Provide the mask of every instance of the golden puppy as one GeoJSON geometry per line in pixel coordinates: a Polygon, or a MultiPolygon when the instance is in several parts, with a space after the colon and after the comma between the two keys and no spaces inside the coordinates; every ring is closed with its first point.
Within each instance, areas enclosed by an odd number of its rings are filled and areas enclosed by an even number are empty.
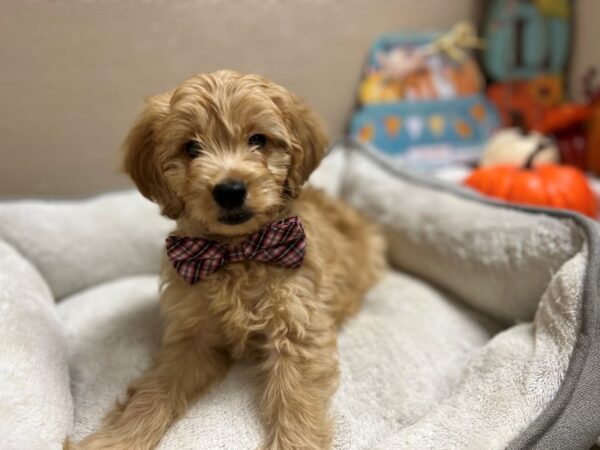
{"type": "Polygon", "coordinates": [[[210,384],[223,377],[234,359],[249,358],[256,362],[262,389],[260,409],[267,432],[264,449],[325,449],[331,446],[332,425],[327,412],[338,381],[336,326],[359,309],[363,295],[384,269],[383,241],[376,228],[349,207],[319,191],[301,186],[323,158],[327,142],[320,120],[301,99],[262,77],[225,71],[190,78],[173,91],[150,99],[125,142],[125,168],[144,195],[159,204],[164,215],[176,220],[175,242],[170,241],[163,266],[161,304],[165,325],[162,347],[150,369],[129,387],[128,400],[108,414],[100,430],[71,448],[136,450],[154,448],[167,429],[210,384]],[[182,263],[180,247],[187,242],[197,254],[182,263]],[[252,251],[241,256],[237,250],[252,241],[252,251]],[[211,254],[200,263],[195,259],[202,252],[211,254]],[[279,247],[271,248],[262,241],[274,241],[279,247]]]}

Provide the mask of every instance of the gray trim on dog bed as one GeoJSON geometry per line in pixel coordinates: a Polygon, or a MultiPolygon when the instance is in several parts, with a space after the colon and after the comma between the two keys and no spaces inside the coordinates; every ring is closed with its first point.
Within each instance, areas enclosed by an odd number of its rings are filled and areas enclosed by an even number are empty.
{"type": "Polygon", "coordinates": [[[349,138],[343,138],[332,146],[341,145],[359,152],[367,156],[388,172],[403,179],[426,187],[451,193],[462,198],[502,208],[507,208],[534,214],[543,214],[562,219],[569,219],[579,226],[587,239],[589,251],[587,269],[582,300],[581,325],[565,377],[555,397],[522,433],[510,443],[508,448],[513,449],[541,448],[546,449],[587,449],[592,446],[600,434],[600,308],[598,304],[600,259],[600,227],[596,222],[579,214],[563,210],[515,205],[486,198],[469,189],[433,179],[428,179],[392,165],[386,158],[368,146],[349,138]]]}

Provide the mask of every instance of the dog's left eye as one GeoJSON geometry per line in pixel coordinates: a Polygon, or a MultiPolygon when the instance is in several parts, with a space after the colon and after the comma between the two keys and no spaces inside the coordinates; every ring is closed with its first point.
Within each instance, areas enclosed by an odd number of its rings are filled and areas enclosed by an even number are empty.
{"type": "Polygon", "coordinates": [[[185,145],[185,151],[187,155],[191,158],[195,158],[196,157],[201,153],[202,149],[202,144],[199,142],[195,140],[190,140],[192,141],[188,141],[185,145]]]}
{"type": "Polygon", "coordinates": [[[263,134],[255,134],[249,137],[248,144],[251,146],[255,146],[261,148],[265,146],[267,142],[267,137],[263,134]]]}

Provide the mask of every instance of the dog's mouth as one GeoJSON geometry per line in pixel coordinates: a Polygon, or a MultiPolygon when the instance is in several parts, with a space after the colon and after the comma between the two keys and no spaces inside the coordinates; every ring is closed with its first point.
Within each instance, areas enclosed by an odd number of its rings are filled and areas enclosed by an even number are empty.
{"type": "Polygon", "coordinates": [[[228,225],[238,225],[246,222],[252,218],[253,214],[251,211],[245,210],[237,210],[233,211],[226,211],[222,212],[218,219],[222,223],[228,225]]]}

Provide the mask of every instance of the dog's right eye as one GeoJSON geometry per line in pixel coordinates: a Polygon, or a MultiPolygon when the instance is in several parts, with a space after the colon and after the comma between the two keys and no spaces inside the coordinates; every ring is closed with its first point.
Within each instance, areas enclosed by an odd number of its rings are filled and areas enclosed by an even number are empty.
{"type": "Polygon", "coordinates": [[[249,137],[248,144],[251,146],[261,148],[265,147],[267,143],[267,137],[263,134],[255,134],[249,137]]]}
{"type": "Polygon", "coordinates": [[[187,155],[191,158],[193,158],[198,157],[202,150],[202,144],[199,142],[195,140],[190,140],[192,141],[188,141],[185,145],[185,151],[187,155]]]}

